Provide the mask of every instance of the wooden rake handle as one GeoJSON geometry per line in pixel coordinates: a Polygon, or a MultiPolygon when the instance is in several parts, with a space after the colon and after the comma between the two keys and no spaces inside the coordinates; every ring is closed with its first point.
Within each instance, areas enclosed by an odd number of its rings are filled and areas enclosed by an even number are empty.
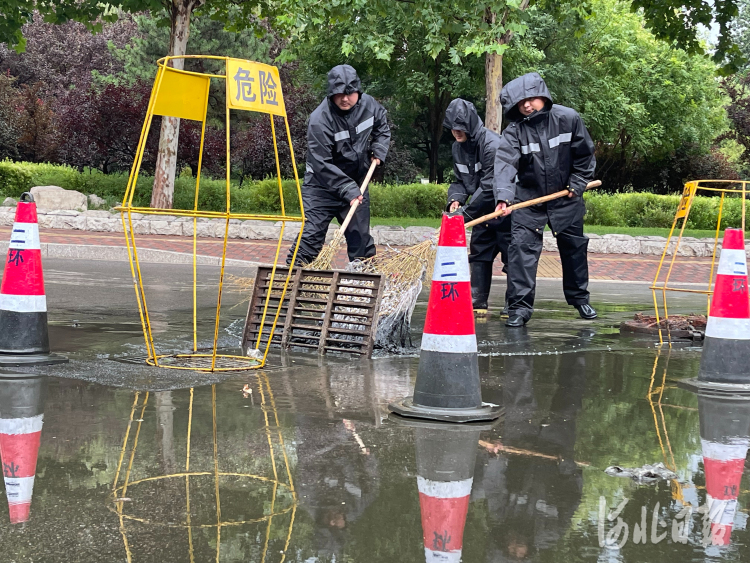
{"type": "MultiPolygon", "coordinates": [[[[351,205],[350,209],[344,221],[341,225],[338,231],[342,235],[348,226],[356,210],[359,205],[359,201],[357,201],[351,205]]],[[[377,165],[377,161],[373,160],[368,171],[366,176],[361,186],[360,191],[361,195],[364,195],[375,169],[377,165]]]]}
{"type": "MultiPolygon", "coordinates": [[[[464,224],[466,228],[472,227],[500,216],[505,212],[511,211],[547,202],[569,195],[570,190],[565,189],[545,196],[522,202],[509,206],[503,211],[496,211],[464,224]]],[[[587,190],[601,186],[602,182],[598,179],[587,184],[585,190],[587,190]]]]}

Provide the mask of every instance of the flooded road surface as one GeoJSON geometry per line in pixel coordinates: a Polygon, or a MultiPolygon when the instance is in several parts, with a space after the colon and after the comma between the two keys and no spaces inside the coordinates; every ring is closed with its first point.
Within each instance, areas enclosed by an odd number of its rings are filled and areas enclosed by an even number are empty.
{"type": "MultiPolygon", "coordinates": [[[[544,287],[540,309],[527,329],[510,331],[495,317],[477,327],[484,399],[503,406],[505,415],[493,426],[450,426],[410,423],[388,414],[387,403],[412,393],[419,353],[368,360],[275,353],[269,369],[220,377],[170,372],[121,361],[143,353],[143,341],[127,275],[114,266],[105,273],[90,264],[88,290],[67,282],[66,265],[55,264],[48,276],[48,294],[61,305],[51,312],[53,349],[69,354],[72,363],[47,369],[47,377],[0,378],[0,437],[6,486],[0,494],[0,562],[425,562],[587,561],[591,562],[750,561],[750,539],[747,523],[750,481],[745,465],[750,431],[750,401],[700,396],[676,386],[676,380],[697,375],[701,349],[683,345],[658,352],[653,339],[620,337],[618,323],[638,310],[649,311],[650,294],[642,286],[595,285],[594,302],[603,317],[591,324],[577,319],[557,294],[559,281],[544,287]],[[675,474],[671,480],[608,476],[608,466],[635,469],[660,463],[675,474]],[[22,496],[31,489],[27,468],[38,448],[30,505],[22,496]]],[[[181,289],[165,281],[152,287],[157,329],[167,348],[189,345],[189,301],[181,305],[181,289]]],[[[222,329],[222,345],[233,347],[243,306],[228,310],[222,329]]],[[[674,312],[700,311],[703,302],[682,298],[673,305],[674,312]]],[[[241,302],[243,296],[229,290],[227,307],[241,302]]],[[[421,328],[424,302],[415,313],[414,325],[421,328]]],[[[183,270],[163,267],[166,280],[183,270]]],[[[201,309],[212,316],[210,298],[201,309]]]]}

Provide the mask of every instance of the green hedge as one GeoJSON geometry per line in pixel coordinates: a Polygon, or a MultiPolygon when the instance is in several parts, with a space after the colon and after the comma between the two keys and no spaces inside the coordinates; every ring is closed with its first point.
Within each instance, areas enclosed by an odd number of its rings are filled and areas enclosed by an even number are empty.
{"type": "MultiPolygon", "coordinates": [[[[589,192],[584,195],[587,211],[585,222],[590,225],[659,228],[671,228],[681,196],[659,195],[644,193],[629,193],[607,194],[589,192]]],[[[694,200],[688,218],[687,228],[691,229],[712,230],[716,228],[720,198],[715,197],[696,196],[694,200]]],[[[726,197],[722,213],[722,228],[731,227],[739,227],[741,223],[742,208],[740,197],[726,197]]]]}
{"type": "MultiPolygon", "coordinates": [[[[76,190],[87,195],[92,193],[104,198],[111,206],[122,200],[127,185],[128,175],[123,173],[104,174],[97,170],[86,170],[80,174],[76,169],[67,166],[48,164],[20,163],[1,161],[0,166],[0,196],[17,198],[32,187],[42,185],[55,185],[68,189],[76,190]]],[[[447,186],[424,184],[390,185],[386,184],[374,184],[370,186],[373,215],[381,217],[439,217],[446,203],[447,186]]],[[[240,189],[234,181],[231,196],[233,211],[263,214],[279,214],[281,209],[278,182],[275,178],[252,182],[244,182],[240,189]]],[[[206,210],[225,210],[226,195],[224,179],[201,178],[198,208],[206,210]]],[[[194,204],[195,179],[188,175],[180,175],[175,182],[174,207],[180,209],[192,209],[194,204]]],[[[140,175],[132,203],[137,206],[149,206],[154,178],[145,175],[140,175]]],[[[291,180],[282,181],[286,214],[298,215],[300,211],[295,182],[291,180]]]]}
{"type": "MultiPolygon", "coordinates": [[[[127,174],[104,174],[97,170],[87,170],[81,173],[68,166],[0,161],[0,197],[18,197],[33,186],[54,185],[104,197],[111,206],[122,200],[127,183],[127,174]]],[[[585,194],[587,208],[586,223],[590,225],[656,228],[667,228],[671,226],[680,197],[657,195],[646,193],[623,193],[611,194],[594,191],[585,194]]],[[[373,216],[385,218],[439,218],[445,206],[448,186],[431,184],[373,184],[370,188],[373,216]]],[[[279,214],[281,207],[277,180],[271,179],[244,183],[241,189],[233,182],[232,196],[232,211],[262,214],[279,214]]],[[[691,229],[715,229],[720,197],[695,197],[687,227],[691,229]]],[[[202,178],[198,208],[206,210],[221,210],[225,208],[225,180],[202,178]]],[[[187,175],[182,175],[175,180],[174,208],[193,209],[195,179],[187,175]]],[[[741,225],[741,200],[737,197],[726,197],[723,211],[722,227],[741,225]]],[[[140,175],[133,202],[136,206],[149,206],[153,177],[140,175]]],[[[282,182],[287,215],[299,215],[299,205],[294,181],[286,180],[282,182]]]]}

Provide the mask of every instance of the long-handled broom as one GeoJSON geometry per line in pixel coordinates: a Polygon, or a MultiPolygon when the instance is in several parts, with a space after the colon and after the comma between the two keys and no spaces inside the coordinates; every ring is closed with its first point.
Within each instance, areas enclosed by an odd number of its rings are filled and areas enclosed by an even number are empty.
{"type": "MultiPolygon", "coordinates": [[[[422,287],[422,280],[431,277],[437,246],[438,231],[431,238],[410,247],[399,249],[389,248],[368,259],[354,262],[348,266],[351,270],[383,274],[385,278],[385,286],[380,308],[376,342],[376,346],[384,348],[397,348],[406,346],[409,335],[410,321],[417,299],[422,287]]],[[[472,227],[500,216],[504,213],[554,200],[569,195],[570,191],[566,189],[542,197],[511,205],[504,211],[496,211],[466,223],[465,228],[472,227]]],[[[586,190],[601,186],[601,181],[597,180],[586,185],[586,190]]]]}
{"type": "MultiPolygon", "coordinates": [[[[315,260],[308,264],[305,268],[319,270],[327,270],[332,269],[332,264],[336,254],[344,241],[344,234],[360,203],[356,200],[351,206],[348,213],[340,227],[336,232],[331,242],[325,245],[315,260]]],[[[364,195],[378,162],[373,160],[362,184],[360,190],[361,195],[364,195]]]]}

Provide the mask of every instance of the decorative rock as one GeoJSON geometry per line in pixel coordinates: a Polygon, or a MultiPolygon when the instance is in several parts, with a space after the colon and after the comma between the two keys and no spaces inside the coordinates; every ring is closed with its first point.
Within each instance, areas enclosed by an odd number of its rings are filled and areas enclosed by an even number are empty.
{"type": "Polygon", "coordinates": [[[400,226],[380,226],[379,231],[379,240],[381,245],[392,245],[401,246],[410,244],[408,241],[408,236],[404,228],[400,226]]]}
{"type": "Polygon", "coordinates": [[[597,238],[589,237],[588,248],[588,253],[606,253],[607,249],[608,241],[600,237],[597,238]]]}
{"type": "Polygon", "coordinates": [[[284,241],[292,241],[296,240],[300,230],[300,224],[295,222],[295,223],[288,222],[284,229],[283,238],[284,241]]]}
{"type": "Polygon", "coordinates": [[[2,204],[2,207],[16,207],[17,203],[15,199],[11,197],[6,197],[2,204]]]}
{"type": "Polygon", "coordinates": [[[626,235],[609,234],[602,236],[607,242],[607,253],[630,254],[640,254],[640,241],[634,237],[626,235]]]}
{"type": "Polygon", "coordinates": [[[38,220],[40,228],[79,230],[86,230],[87,226],[87,218],[82,214],[76,213],[74,216],[72,213],[64,214],[57,214],[47,213],[47,214],[38,214],[38,220]]]}
{"type": "Polygon", "coordinates": [[[659,256],[663,253],[665,244],[664,242],[660,242],[648,240],[643,240],[640,244],[640,254],[645,255],[650,255],[659,256]]]}
{"type": "Polygon", "coordinates": [[[88,197],[88,204],[90,208],[95,209],[102,208],[106,206],[107,204],[106,200],[100,197],[95,194],[90,194],[88,197]]]}
{"type": "Polygon", "coordinates": [[[121,219],[118,217],[107,213],[108,217],[86,217],[86,230],[94,232],[123,232],[122,223],[121,219]]]}
{"type": "Polygon", "coordinates": [[[183,232],[183,225],[181,222],[164,220],[161,218],[158,220],[151,220],[149,232],[150,234],[159,235],[182,236],[183,232]]]}
{"type": "Polygon", "coordinates": [[[37,210],[81,210],[85,211],[87,208],[87,199],[85,195],[77,191],[71,190],[66,190],[57,186],[35,186],[30,191],[37,205],[37,210]]]}
{"type": "Polygon", "coordinates": [[[544,236],[543,239],[543,251],[558,251],[557,240],[554,236],[550,236],[544,236]]]}
{"type": "Polygon", "coordinates": [[[414,240],[414,244],[420,243],[433,237],[437,229],[430,227],[407,227],[406,229],[412,236],[414,240]]]}
{"type": "Polygon", "coordinates": [[[106,218],[115,217],[119,220],[120,219],[119,214],[115,215],[106,210],[88,210],[83,214],[87,217],[106,218]]]}
{"type": "Polygon", "coordinates": [[[15,209],[9,208],[0,207],[0,225],[5,226],[12,226],[14,221],[15,213],[15,209]]]}

